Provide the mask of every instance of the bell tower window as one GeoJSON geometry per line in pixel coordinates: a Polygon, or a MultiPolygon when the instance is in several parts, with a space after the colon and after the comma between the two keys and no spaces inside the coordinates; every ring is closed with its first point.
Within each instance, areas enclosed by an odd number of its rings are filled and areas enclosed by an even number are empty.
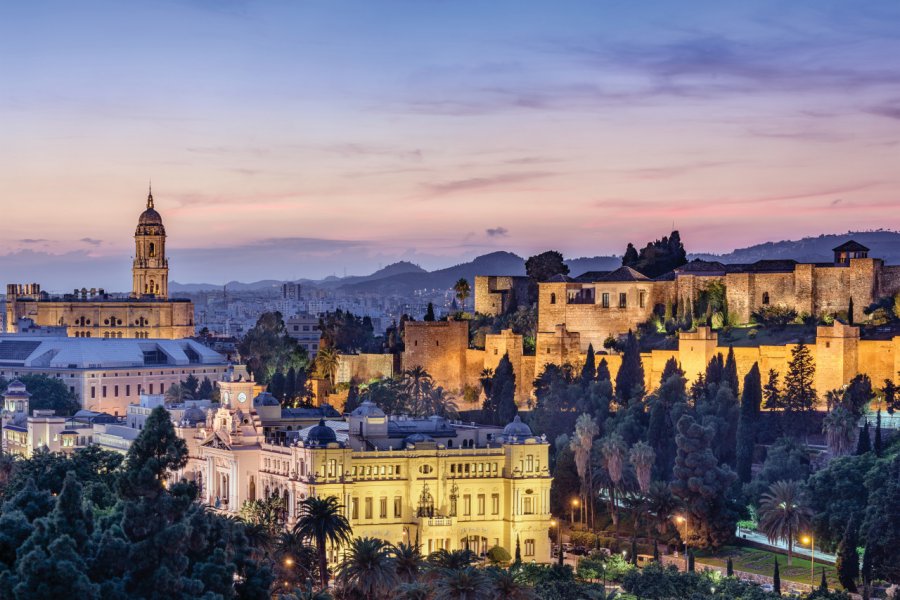
{"type": "Polygon", "coordinates": [[[156,248],[155,243],[151,242],[149,245],[149,257],[155,257],[156,255],[156,248]]]}

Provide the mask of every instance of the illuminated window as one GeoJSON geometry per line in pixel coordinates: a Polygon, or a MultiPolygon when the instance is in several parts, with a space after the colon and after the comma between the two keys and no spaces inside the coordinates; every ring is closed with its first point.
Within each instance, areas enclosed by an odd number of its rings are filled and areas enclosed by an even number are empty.
{"type": "Polygon", "coordinates": [[[610,294],[605,292],[601,294],[601,304],[602,308],[609,308],[610,306],[610,294]]]}
{"type": "Polygon", "coordinates": [[[499,515],[499,494],[492,494],[492,515],[499,515]]]}
{"type": "Polygon", "coordinates": [[[535,548],[535,541],[532,539],[526,539],[524,542],[524,556],[534,556],[535,548]]]}
{"type": "Polygon", "coordinates": [[[619,293],[619,308],[626,308],[627,304],[627,294],[625,293],[619,293]]]}

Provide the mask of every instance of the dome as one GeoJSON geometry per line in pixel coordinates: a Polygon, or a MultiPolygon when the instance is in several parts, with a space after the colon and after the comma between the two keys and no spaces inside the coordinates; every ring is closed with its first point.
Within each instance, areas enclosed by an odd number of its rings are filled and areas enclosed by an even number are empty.
{"type": "Polygon", "coordinates": [[[280,406],[280,404],[276,398],[271,393],[267,392],[263,392],[257,396],[253,403],[257,406],[280,406]]]}
{"type": "Polygon", "coordinates": [[[386,417],[385,413],[371,401],[365,401],[351,413],[351,416],[358,417],[386,417]]]}
{"type": "Polygon", "coordinates": [[[520,417],[516,415],[513,421],[506,426],[503,431],[503,436],[508,437],[514,436],[521,437],[528,437],[532,436],[532,432],[529,426],[523,422],[522,422],[520,417]]]}
{"type": "Polygon", "coordinates": [[[22,382],[16,379],[8,383],[6,391],[3,396],[28,397],[32,395],[26,391],[26,386],[22,382]]]}
{"type": "Polygon", "coordinates": [[[163,227],[162,216],[154,209],[154,201],[152,192],[148,193],[146,209],[139,217],[138,226],[139,230],[142,226],[163,227]]]}
{"type": "Polygon", "coordinates": [[[316,443],[322,445],[337,441],[336,433],[329,427],[325,424],[324,420],[320,420],[319,424],[310,429],[306,439],[306,443],[316,443]]]}

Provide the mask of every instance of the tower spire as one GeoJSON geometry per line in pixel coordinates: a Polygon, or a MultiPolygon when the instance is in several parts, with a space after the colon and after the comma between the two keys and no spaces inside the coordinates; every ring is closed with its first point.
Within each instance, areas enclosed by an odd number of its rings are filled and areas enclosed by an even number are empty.
{"type": "Polygon", "coordinates": [[[154,202],[152,194],[152,181],[151,179],[148,183],[148,187],[147,208],[149,209],[153,209],[154,207],[154,202]]]}

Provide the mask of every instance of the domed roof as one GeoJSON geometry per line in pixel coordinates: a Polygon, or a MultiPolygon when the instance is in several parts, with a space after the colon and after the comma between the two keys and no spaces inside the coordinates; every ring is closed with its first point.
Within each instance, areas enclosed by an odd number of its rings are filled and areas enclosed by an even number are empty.
{"type": "Polygon", "coordinates": [[[370,401],[365,401],[351,413],[351,416],[358,417],[386,417],[385,413],[376,405],[370,401]]]}
{"type": "Polygon", "coordinates": [[[522,422],[520,417],[516,415],[513,421],[506,426],[503,431],[503,436],[508,437],[512,436],[523,437],[528,437],[532,436],[532,432],[529,426],[523,422],[522,422]]]}
{"type": "Polygon", "coordinates": [[[26,386],[16,378],[8,383],[6,392],[3,394],[6,396],[17,396],[21,397],[28,396],[32,395],[26,391],[26,386]]]}
{"type": "Polygon", "coordinates": [[[325,424],[324,420],[320,420],[319,424],[310,429],[306,439],[306,443],[316,443],[322,445],[337,441],[336,433],[329,427],[325,424]]]}
{"type": "Polygon", "coordinates": [[[163,227],[162,216],[154,209],[154,200],[152,195],[152,191],[149,191],[147,199],[146,208],[144,212],[139,216],[138,227],[143,226],[156,226],[163,227]]]}
{"type": "Polygon", "coordinates": [[[255,397],[254,404],[257,406],[279,406],[280,404],[275,396],[268,392],[264,392],[255,397]]]}

